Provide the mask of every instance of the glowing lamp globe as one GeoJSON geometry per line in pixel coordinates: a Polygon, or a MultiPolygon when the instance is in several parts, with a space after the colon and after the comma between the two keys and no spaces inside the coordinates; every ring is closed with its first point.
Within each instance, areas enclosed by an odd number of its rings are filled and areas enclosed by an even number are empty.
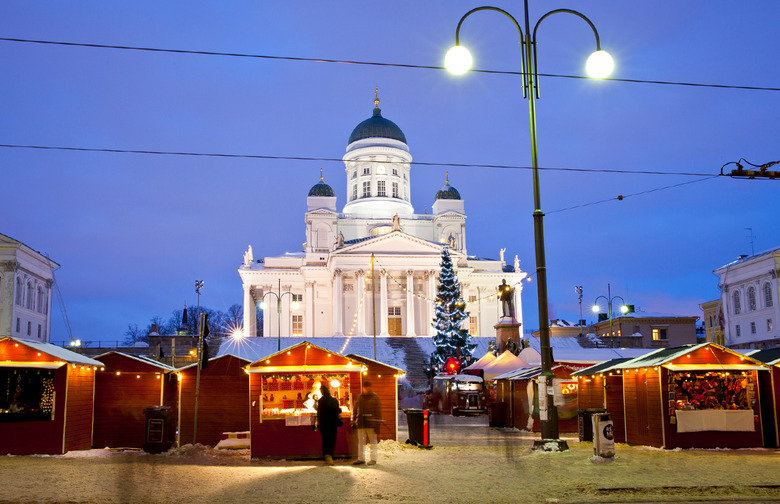
{"type": "Polygon", "coordinates": [[[333,379],[332,381],[331,379],[330,386],[333,390],[334,389],[338,388],[340,385],[340,381],[337,379],[333,379]]]}
{"type": "Polygon", "coordinates": [[[243,338],[244,334],[242,329],[236,329],[232,332],[231,336],[234,338],[238,339],[243,338]]]}
{"type": "Polygon", "coordinates": [[[267,306],[265,302],[266,301],[262,301],[261,303],[260,301],[259,307],[261,310],[265,310],[267,306]]]}
{"type": "Polygon", "coordinates": [[[589,76],[593,78],[604,78],[611,74],[614,68],[614,62],[610,54],[602,50],[598,50],[589,57],[586,63],[586,70],[589,76]]]}
{"type": "Polygon", "coordinates": [[[625,305],[622,305],[620,308],[621,313],[625,314],[628,313],[629,309],[629,307],[625,305]]]}
{"type": "Polygon", "coordinates": [[[464,46],[456,45],[448,51],[445,57],[445,66],[449,72],[455,75],[462,75],[470,69],[473,61],[470,53],[464,46]]]}
{"type": "Polygon", "coordinates": [[[598,305],[593,305],[592,310],[592,312],[597,313],[598,313],[600,309],[598,305]]]}

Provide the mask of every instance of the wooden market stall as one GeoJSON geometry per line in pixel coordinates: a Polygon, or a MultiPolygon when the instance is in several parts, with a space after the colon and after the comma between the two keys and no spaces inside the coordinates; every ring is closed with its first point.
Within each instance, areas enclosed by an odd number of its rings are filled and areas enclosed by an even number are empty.
{"type": "Polygon", "coordinates": [[[195,398],[197,375],[197,362],[178,369],[179,383],[178,409],[179,446],[195,442],[210,446],[216,446],[222,438],[222,432],[240,432],[249,430],[249,381],[244,368],[251,361],[229,354],[209,359],[207,366],[201,371],[198,401],[197,438],[194,438],[195,398]]]}
{"type": "Polygon", "coordinates": [[[361,373],[369,369],[356,359],[342,356],[305,341],[252,363],[247,368],[252,405],[251,410],[251,456],[269,458],[317,458],[322,456],[320,434],[312,428],[313,418],[316,414],[313,405],[321,383],[328,383],[333,396],[338,399],[342,409],[343,424],[338,430],[334,456],[350,456],[352,451],[349,440],[351,432],[350,417],[354,401],[361,392],[361,373]]]}
{"type": "Polygon", "coordinates": [[[759,388],[762,411],[762,420],[764,436],[764,446],[769,447],[780,447],[780,348],[757,350],[746,355],[771,367],[769,373],[759,373],[759,388]]]}
{"type": "Polygon", "coordinates": [[[759,374],[768,372],[767,366],[753,359],[716,344],[706,343],[663,349],[593,372],[593,367],[578,373],[592,380],[610,373],[621,376],[624,414],[622,419],[626,442],[668,448],[760,447],[764,445],[759,374]]]}
{"type": "Polygon", "coordinates": [[[362,373],[362,380],[371,382],[373,391],[379,396],[383,412],[383,422],[377,437],[379,441],[386,439],[396,441],[398,429],[398,378],[406,374],[402,369],[379,362],[372,359],[354,354],[348,354],[346,357],[358,362],[367,368],[362,373]]]}
{"type": "Polygon", "coordinates": [[[61,454],[72,450],[89,449],[92,443],[94,372],[103,365],[95,360],[52,344],[19,338],[3,337],[0,341],[0,441],[0,453],[17,455],[36,454],[61,454]]]}
{"type": "Polygon", "coordinates": [[[144,444],[146,425],[144,411],[146,407],[164,406],[170,408],[168,420],[172,426],[176,425],[178,412],[177,407],[178,383],[174,368],[147,357],[112,351],[95,357],[105,368],[95,374],[95,384],[93,448],[112,447],[126,447],[141,448],[144,444]]]}
{"type": "Polygon", "coordinates": [[[572,373],[578,383],[577,397],[578,409],[582,410],[595,409],[605,409],[611,416],[613,422],[614,442],[625,442],[625,429],[622,370],[614,368],[630,359],[628,358],[618,358],[606,361],[572,373]]]}

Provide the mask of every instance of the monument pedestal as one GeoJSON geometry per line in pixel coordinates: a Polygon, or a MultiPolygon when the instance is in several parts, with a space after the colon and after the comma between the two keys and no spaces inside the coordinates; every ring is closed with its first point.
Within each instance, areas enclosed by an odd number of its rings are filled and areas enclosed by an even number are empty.
{"type": "Polygon", "coordinates": [[[507,341],[511,339],[516,344],[518,348],[522,348],[521,338],[519,329],[521,324],[509,317],[502,317],[494,327],[496,330],[496,345],[498,349],[499,355],[506,350],[507,341]]]}

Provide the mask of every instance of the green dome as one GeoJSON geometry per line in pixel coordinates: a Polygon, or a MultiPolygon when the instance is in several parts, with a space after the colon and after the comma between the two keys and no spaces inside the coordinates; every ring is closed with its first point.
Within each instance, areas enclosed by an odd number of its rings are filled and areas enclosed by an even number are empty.
{"type": "Polygon", "coordinates": [[[436,200],[443,199],[460,200],[461,197],[457,189],[449,185],[448,174],[447,175],[446,183],[444,187],[438,191],[435,198],[436,200]]]}
{"type": "Polygon", "coordinates": [[[400,128],[393,122],[381,116],[381,111],[377,105],[373,111],[372,117],[361,122],[352,132],[349,138],[348,145],[358,140],[369,138],[387,138],[400,141],[406,144],[406,139],[404,134],[400,128]]]}
{"type": "Polygon", "coordinates": [[[324,181],[321,168],[321,174],[319,183],[315,184],[309,191],[308,196],[323,197],[335,197],[335,192],[328,184],[324,183],[324,181]]]}

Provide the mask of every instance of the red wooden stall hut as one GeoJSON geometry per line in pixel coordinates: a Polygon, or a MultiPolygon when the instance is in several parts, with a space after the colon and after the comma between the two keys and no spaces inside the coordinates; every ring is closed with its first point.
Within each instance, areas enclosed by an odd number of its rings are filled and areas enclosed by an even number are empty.
{"type": "MultiPolygon", "coordinates": [[[[624,408],[623,425],[627,443],[669,448],[763,447],[762,423],[759,395],[758,373],[767,373],[767,367],[760,362],[715,344],[702,344],[660,349],[644,356],[632,359],[600,371],[597,375],[613,373],[622,375],[622,384],[624,408]]],[[[595,379],[595,372],[587,378],[595,379]]]]}
{"type": "Polygon", "coordinates": [[[575,372],[571,376],[576,377],[578,386],[577,397],[578,409],[583,410],[606,410],[611,416],[613,422],[614,442],[625,442],[625,428],[623,390],[622,370],[615,367],[630,360],[630,358],[618,358],[602,362],[575,372]]]}
{"type": "Polygon", "coordinates": [[[92,444],[94,373],[103,365],[95,360],[52,344],[19,338],[3,337],[0,341],[0,423],[0,453],[20,455],[33,454],[60,454],[73,450],[89,449],[92,444]]]}
{"type": "Polygon", "coordinates": [[[769,373],[759,373],[759,390],[761,394],[762,416],[762,423],[764,427],[765,446],[780,447],[780,348],[757,350],[746,355],[771,367],[769,373]]]}
{"type": "Polygon", "coordinates": [[[355,359],[348,358],[304,341],[253,363],[247,367],[252,405],[251,410],[251,456],[267,458],[317,458],[322,455],[320,434],[312,429],[313,402],[306,401],[308,395],[314,393],[322,382],[330,383],[331,394],[338,398],[342,409],[343,424],[338,430],[334,456],[351,456],[349,437],[351,433],[350,418],[353,402],[361,392],[361,373],[368,368],[355,359]]]}
{"type": "Polygon", "coordinates": [[[197,374],[197,362],[178,369],[179,383],[178,411],[179,446],[195,442],[210,446],[216,446],[222,438],[222,432],[241,432],[249,430],[249,381],[244,368],[251,361],[229,354],[209,359],[207,366],[201,370],[198,400],[197,439],[194,440],[195,398],[197,374]]]}
{"type": "Polygon", "coordinates": [[[393,441],[397,440],[398,422],[398,378],[406,374],[402,369],[379,362],[372,359],[354,354],[348,354],[347,357],[362,364],[366,368],[362,373],[362,380],[370,382],[375,393],[379,396],[383,412],[383,421],[378,434],[378,440],[388,439],[393,441]]]}
{"type": "Polygon", "coordinates": [[[104,370],[96,372],[95,380],[94,425],[93,446],[97,448],[108,447],[124,447],[141,448],[144,443],[146,425],[144,411],[145,407],[165,406],[170,408],[168,421],[176,425],[178,384],[174,368],[147,357],[112,351],[95,357],[104,365],[104,370]]]}

